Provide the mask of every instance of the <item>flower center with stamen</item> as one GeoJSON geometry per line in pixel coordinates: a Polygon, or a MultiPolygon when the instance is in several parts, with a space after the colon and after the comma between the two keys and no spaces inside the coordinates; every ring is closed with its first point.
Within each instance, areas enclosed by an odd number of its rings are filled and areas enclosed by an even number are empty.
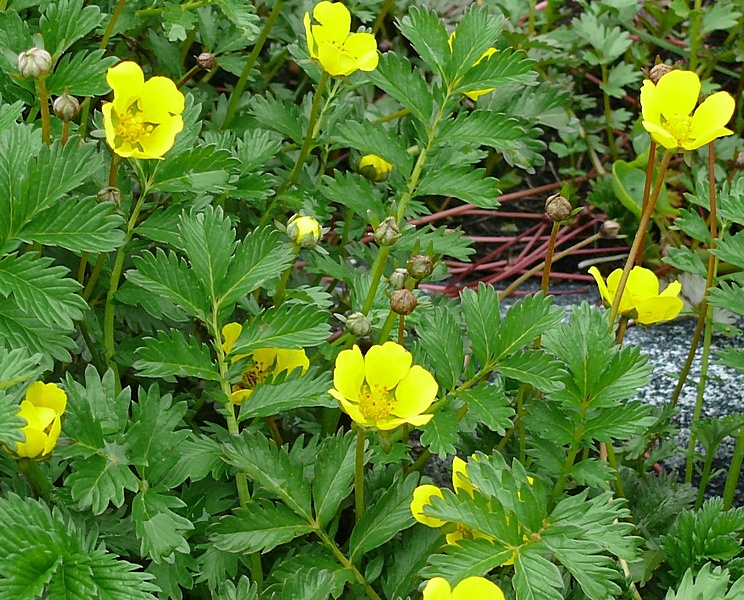
{"type": "Polygon", "coordinates": [[[364,385],[359,396],[359,409],[366,419],[371,421],[375,421],[388,416],[392,411],[395,400],[386,387],[364,385]]]}
{"type": "Polygon", "coordinates": [[[663,127],[680,143],[681,143],[687,140],[691,123],[691,117],[682,115],[673,115],[671,119],[667,120],[663,127]]]}
{"type": "Polygon", "coordinates": [[[136,102],[129,107],[128,112],[123,115],[118,115],[118,120],[115,120],[115,133],[116,139],[133,145],[138,144],[143,137],[152,133],[156,125],[152,123],[144,121],[142,114],[137,107],[136,102]]]}
{"type": "Polygon", "coordinates": [[[234,391],[241,390],[251,390],[255,389],[257,385],[265,381],[269,373],[269,368],[265,365],[261,363],[255,363],[246,369],[240,382],[234,385],[234,391]]]}

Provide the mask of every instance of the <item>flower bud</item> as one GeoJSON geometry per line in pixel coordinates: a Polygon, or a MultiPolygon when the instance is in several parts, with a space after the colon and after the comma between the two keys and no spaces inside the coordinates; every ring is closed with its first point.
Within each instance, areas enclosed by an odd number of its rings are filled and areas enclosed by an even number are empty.
{"type": "Polygon", "coordinates": [[[73,120],[77,114],[80,106],[79,101],[65,91],[62,95],[56,98],[53,103],[53,109],[56,116],[64,122],[68,122],[73,120]]]}
{"type": "Polygon", "coordinates": [[[408,270],[404,268],[398,268],[393,271],[393,273],[389,276],[388,281],[389,283],[394,290],[399,290],[405,287],[409,274],[408,270]]]}
{"type": "Polygon", "coordinates": [[[565,220],[570,216],[572,208],[570,202],[565,198],[559,194],[554,194],[548,198],[545,204],[545,213],[555,222],[560,222],[565,220]]]}
{"type": "Polygon", "coordinates": [[[97,194],[97,198],[98,202],[103,203],[111,203],[118,207],[120,206],[122,193],[117,187],[110,186],[100,190],[97,194]]]}
{"type": "Polygon", "coordinates": [[[373,236],[379,246],[392,246],[399,237],[400,231],[394,217],[387,217],[375,230],[373,236]]]}
{"type": "Polygon", "coordinates": [[[740,151],[737,156],[735,160],[735,165],[737,169],[744,169],[744,151],[740,151]]]}
{"type": "Polygon", "coordinates": [[[366,154],[360,161],[358,167],[359,172],[366,178],[371,181],[383,181],[387,179],[392,169],[392,165],[377,155],[371,154],[366,154]]]}
{"type": "Polygon", "coordinates": [[[196,60],[198,67],[204,70],[209,70],[213,69],[216,65],[216,58],[213,53],[203,52],[196,57],[196,60]]]}
{"type": "Polygon", "coordinates": [[[18,55],[18,68],[22,76],[26,79],[37,79],[50,73],[52,69],[52,57],[46,50],[34,47],[18,55]]]}
{"type": "Polygon", "coordinates": [[[414,311],[418,303],[416,298],[412,292],[405,288],[403,289],[397,290],[390,296],[390,307],[393,312],[400,315],[408,315],[414,311]]]}
{"type": "Polygon", "coordinates": [[[296,215],[288,222],[286,230],[288,235],[294,243],[302,248],[311,247],[317,245],[321,238],[322,234],[322,229],[318,221],[311,217],[300,215],[296,215]]]}
{"type": "Polygon", "coordinates": [[[431,258],[425,255],[418,254],[411,257],[407,262],[407,269],[411,276],[419,282],[429,276],[433,272],[434,264],[431,258]]]}
{"type": "Polygon", "coordinates": [[[620,231],[620,225],[617,221],[613,220],[608,220],[603,223],[601,227],[600,232],[602,236],[608,239],[612,239],[616,238],[620,231]]]}
{"type": "Polygon", "coordinates": [[[371,330],[371,322],[362,312],[354,312],[346,318],[346,326],[348,331],[353,335],[357,337],[362,337],[368,335],[371,330]]]}
{"type": "Polygon", "coordinates": [[[656,85],[663,76],[670,72],[674,70],[674,68],[670,66],[663,63],[659,63],[652,67],[649,73],[649,79],[656,85]]]}

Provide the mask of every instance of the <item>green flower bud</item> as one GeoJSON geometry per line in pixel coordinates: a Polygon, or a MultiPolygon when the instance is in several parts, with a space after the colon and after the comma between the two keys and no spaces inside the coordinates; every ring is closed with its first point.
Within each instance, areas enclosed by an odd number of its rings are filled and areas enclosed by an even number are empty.
{"type": "Polygon", "coordinates": [[[346,318],[346,326],[348,331],[353,335],[357,337],[362,337],[368,335],[371,330],[371,322],[362,312],[354,312],[346,318]]]}
{"type": "Polygon", "coordinates": [[[403,289],[397,290],[390,296],[390,307],[393,312],[400,315],[408,315],[414,311],[418,303],[416,298],[412,292],[405,288],[403,289]]]}
{"type": "Polygon", "coordinates": [[[51,55],[44,49],[34,47],[18,55],[18,68],[22,76],[26,79],[37,79],[40,77],[48,75],[51,72],[53,63],[51,55]]]}
{"type": "Polygon", "coordinates": [[[79,101],[74,97],[70,95],[65,91],[62,95],[56,98],[53,103],[53,109],[56,116],[64,122],[68,122],[73,120],[77,114],[80,106],[79,101]]]}
{"type": "Polygon", "coordinates": [[[392,165],[377,155],[371,154],[366,154],[360,161],[358,167],[359,172],[366,178],[371,181],[383,181],[387,179],[392,169],[392,165]]]}
{"type": "Polygon", "coordinates": [[[559,194],[554,194],[548,198],[545,204],[545,213],[555,222],[560,222],[566,220],[571,214],[572,207],[569,201],[559,194]]]}
{"type": "Polygon", "coordinates": [[[396,268],[393,272],[388,279],[389,283],[394,290],[399,290],[405,287],[409,274],[408,270],[404,268],[396,268]]]}
{"type": "Polygon", "coordinates": [[[379,246],[392,246],[401,234],[394,217],[387,217],[375,230],[373,236],[379,246]]]}
{"type": "Polygon", "coordinates": [[[415,255],[410,258],[407,263],[407,268],[412,277],[418,281],[422,280],[429,276],[433,272],[434,266],[432,259],[428,256],[418,254],[420,255],[415,255]]]}
{"type": "Polygon", "coordinates": [[[322,234],[322,229],[318,221],[311,217],[300,215],[296,215],[288,222],[286,230],[288,235],[294,243],[302,248],[311,247],[317,245],[321,238],[322,234]]]}

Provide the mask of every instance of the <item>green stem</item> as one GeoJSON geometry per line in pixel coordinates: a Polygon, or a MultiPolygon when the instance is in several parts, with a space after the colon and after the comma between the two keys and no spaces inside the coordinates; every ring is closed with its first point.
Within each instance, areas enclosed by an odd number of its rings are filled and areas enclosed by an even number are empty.
{"type": "MultiPolygon", "coordinates": [[[[292,271],[294,270],[295,263],[293,261],[283,273],[277,288],[274,298],[274,306],[277,307],[283,302],[287,284],[292,271]]],[[[295,244],[293,247],[293,251],[295,258],[298,254],[301,247],[295,244]]]]}
{"type": "Polygon", "coordinates": [[[323,530],[316,526],[315,533],[319,538],[332,552],[341,565],[352,572],[357,582],[363,586],[368,597],[372,600],[381,600],[380,596],[373,589],[361,573],[345,555],[340,550],[334,541],[333,542],[323,530]]]}
{"type": "Polygon", "coordinates": [[[383,344],[388,338],[391,332],[395,322],[396,313],[390,310],[382,327],[378,336],[377,340],[377,344],[383,344]]]}
{"type": "Polygon", "coordinates": [[[712,307],[707,308],[705,322],[705,331],[703,343],[703,350],[701,360],[701,371],[698,383],[697,393],[692,420],[690,427],[690,437],[688,446],[686,467],[685,474],[685,483],[691,483],[693,472],[696,439],[694,428],[701,416],[710,354],[710,350],[712,335],[712,307]]]}
{"type": "Polygon", "coordinates": [[[365,511],[364,490],[364,469],[366,429],[362,427],[357,427],[354,486],[355,494],[355,512],[356,524],[360,521],[365,511]]]}
{"type": "Polygon", "coordinates": [[[701,41],[699,33],[702,16],[702,0],[694,0],[694,4],[692,10],[692,21],[689,29],[690,53],[688,69],[691,71],[696,71],[698,60],[698,48],[701,41]]]}
{"type": "Polygon", "coordinates": [[[82,296],[86,303],[90,298],[97,282],[104,265],[105,264],[106,254],[102,252],[100,253],[92,271],[89,279],[83,291],[82,296]]]}
{"type": "Polygon", "coordinates": [[[625,498],[625,494],[621,479],[620,473],[617,460],[612,443],[610,442],[605,444],[608,462],[615,472],[616,481],[615,482],[616,486],[615,491],[616,495],[625,498]]]}
{"type": "MultiPolygon", "coordinates": [[[[655,163],[656,151],[656,142],[652,139],[650,143],[649,152],[642,201],[642,213],[646,211],[651,189],[651,183],[653,179],[653,168],[655,163]]],[[[644,243],[639,248],[636,257],[635,264],[638,266],[642,266],[644,253],[644,243]]]]}
{"type": "Polygon", "coordinates": [[[43,499],[47,501],[51,499],[52,486],[47,476],[43,474],[38,464],[32,459],[25,457],[20,457],[17,462],[20,471],[24,477],[35,497],[43,499]]]}
{"type": "Polygon", "coordinates": [[[711,451],[706,453],[703,470],[698,488],[698,493],[694,507],[696,511],[701,507],[704,500],[705,492],[709,482],[715,452],[711,451]]]}
{"type": "Polygon", "coordinates": [[[48,146],[51,142],[51,120],[49,108],[49,98],[44,76],[40,76],[36,81],[37,85],[37,92],[40,106],[42,129],[42,142],[48,146]]]}
{"type": "MultiPolygon", "coordinates": [[[[610,96],[602,89],[605,123],[611,157],[613,161],[617,160],[617,150],[615,141],[613,121],[610,96]]],[[[602,82],[605,88],[608,84],[608,70],[607,65],[603,64],[601,66],[602,82]]]]}
{"type": "Polygon", "coordinates": [[[373,35],[377,33],[390,9],[394,5],[394,0],[386,0],[386,1],[376,19],[373,25],[372,30],[373,35]]]}
{"type": "Polygon", "coordinates": [[[541,289],[545,295],[548,295],[549,291],[550,276],[554,253],[555,245],[557,240],[557,236],[560,228],[560,222],[554,222],[552,226],[551,233],[546,252],[541,283],[541,289]]]}
{"type": "Polygon", "coordinates": [[[223,130],[227,128],[232,120],[237,110],[240,99],[245,89],[249,76],[268,37],[279,15],[285,0],[276,0],[275,4],[255,44],[241,73],[240,77],[231,94],[222,127],[223,130]]]}
{"type": "Polygon", "coordinates": [[[724,509],[729,510],[732,506],[739,478],[744,460],[744,425],[740,430],[737,439],[730,466],[723,494],[724,504],[724,509]]]}
{"type": "Polygon", "coordinates": [[[560,497],[563,492],[566,483],[568,479],[568,474],[573,466],[574,462],[579,450],[578,443],[577,445],[572,446],[570,451],[563,466],[562,473],[555,486],[552,494],[552,498],[555,502],[560,497]]]}
{"type": "MultiPolygon", "coordinates": [[[[180,7],[183,11],[193,10],[199,8],[215,4],[218,0],[192,0],[192,1],[181,4],[180,7]]],[[[155,16],[163,13],[166,9],[164,6],[160,8],[154,8],[142,9],[135,11],[135,16],[138,17],[155,16]]]]}
{"type": "Polygon", "coordinates": [[[381,246],[379,249],[371,270],[372,276],[372,281],[361,312],[366,316],[368,314],[372,307],[376,293],[378,288],[391,250],[391,246],[381,246]]]}
{"type": "Polygon", "coordinates": [[[646,208],[643,213],[620,280],[613,301],[609,320],[611,329],[614,328],[614,322],[618,312],[621,299],[625,289],[630,272],[635,263],[635,258],[639,249],[645,238],[646,232],[657,201],[658,197],[663,186],[667,169],[673,153],[667,149],[662,159],[657,177],[657,181],[651,196],[647,202],[643,201],[646,208]]]}
{"type": "Polygon", "coordinates": [[[401,314],[399,319],[398,334],[398,338],[397,343],[402,346],[404,345],[405,333],[405,316],[401,314]]]}
{"type": "Polygon", "coordinates": [[[536,10],[537,0],[530,0],[527,36],[531,37],[535,30],[536,14],[536,10]]]}

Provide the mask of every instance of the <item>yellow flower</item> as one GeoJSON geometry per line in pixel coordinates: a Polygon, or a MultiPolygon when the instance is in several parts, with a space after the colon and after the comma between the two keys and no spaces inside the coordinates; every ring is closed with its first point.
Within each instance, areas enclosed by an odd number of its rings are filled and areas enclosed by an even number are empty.
{"type": "MultiPolygon", "coordinates": [[[[488,89],[475,90],[463,93],[465,96],[474,101],[476,101],[481,96],[491,92],[495,88],[486,88],[488,89]]],[[[482,61],[497,52],[496,48],[492,47],[487,49],[473,65],[474,66],[478,65],[482,61]]],[[[456,31],[453,31],[447,40],[451,51],[453,42],[456,36],[456,31]]]]}
{"type": "Polygon", "coordinates": [[[295,215],[288,221],[286,230],[288,235],[296,245],[305,248],[317,245],[322,236],[322,229],[317,220],[309,216],[299,215],[295,215]]]}
{"type": "Polygon", "coordinates": [[[334,372],[334,388],[328,391],[339,403],[344,411],[357,423],[365,427],[375,427],[381,430],[390,430],[406,423],[416,426],[425,425],[434,415],[422,413],[430,407],[436,397],[438,386],[433,376],[421,366],[411,366],[413,356],[401,346],[392,341],[384,344],[372,346],[364,357],[356,344],[352,349],[343,351],[337,356],[334,372]]]}
{"type": "Polygon", "coordinates": [[[473,576],[463,580],[451,590],[450,584],[443,578],[437,577],[430,580],[427,584],[423,592],[423,600],[504,600],[505,596],[498,586],[484,577],[473,576]]]}
{"type": "MultiPolygon", "coordinates": [[[[297,368],[301,368],[304,375],[309,366],[309,361],[303,349],[260,348],[255,350],[247,355],[240,355],[233,357],[233,361],[249,356],[253,361],[244,373],[241,381],[232,387],[231,402],[239,406],[252,395],[256,386],[266,380],[269,375],[275,376],[283,371],[290,373],[297,368]]],[[[234,322],[224,326],[222,330],[223,343],[222,347],[225,352],[229,354],[242,331],[242,325],[234,322]]]]}
{"type": "Polygon", "coordinates": [[[732,131],[724,127],[731,118],[735,108],[735,102],[731,95],[726,92],[717,92],[710,96],[691,114],[697,102],[701,87],[700,81],[695,71],[673,70],[660,78],[656,85],[649,79],[644,81],[641,91],[641,102],[644,127],[655,141],[668,149],[681,147],[685,150],[694,150],[719,137],[732,135],[732,131]]]}
{"type": "MultiPolygon", "coordinates": [[[[633,318],[640,324],[650,324],[675,318],[680,312],[685,304],[678,297],[682,287],[678,280],[668,285],[664,291],[659,294],[659,280],[651,270],[636,266],[631,271],[620,303],[618,313],[633,318]]],[[[605,283],[596,267],[591,267],[589,273],[596,279],[601,295],[607,304],[612,305],[622,274],[622,269],[617,269],[610,274],[605,283]]]]}
{"type": "Polygon", "coordinates": [[[310,14],[305,12],[304,23],[310,56],[318,60],[325,71],[332,76],[348,76],[357,70],[371,71],[376,68],[379,60],[376,41],[373,35],[368,33],[350,33],[351,16],[347,8],[341,3],[322,1],[314,7],[312,16],[318,24],[312,24],[310,14]]]}
{"type": "Polygon", "coordinates": [[[392,164],[378,156],[373,154],[367,154],[361,158],[358,167],[359,172],[366,178],[372,181],[382,181],[387,179],[391,172],[392,168],[392,164]]]}
{"type": "Polygon", "coordinates": [[[142,159],[161,158],[173,146],[176,135],[183,129],[183,121],[181,115],[184,109],[184,96],[176,87],[173,81],[165,77],[155,76],[145,82],[142,70],[135,62],[125,61],[109,69],[106,78],[114,93],[113,102],[106,102],[102,108],[107,143],[118,156],[142,159]]]}
{"type": "Polygon", "coordinates": [[[20,411],[16,414],[26,420],[27,424],[21,430],[25,436],[25,441],[16,443],[15,454],[21,457],[35,458],[45,456],[52,453],[60,434],[61,428],[61,417],[65,410],[67,399],[66,393],[54,383],[44,384],[41,380],[29,385],[25,395],[25,399],[20,403],[20,411]]]}

